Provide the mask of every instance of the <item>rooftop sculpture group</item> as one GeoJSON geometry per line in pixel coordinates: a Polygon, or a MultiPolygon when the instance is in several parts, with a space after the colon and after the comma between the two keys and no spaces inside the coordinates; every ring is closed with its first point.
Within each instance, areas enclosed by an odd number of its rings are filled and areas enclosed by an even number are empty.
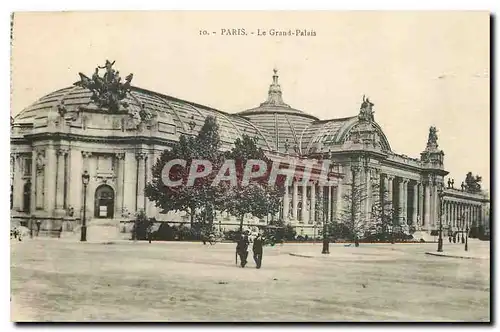
{"type": "Polygon", "coordinates": [[[99,107],[108,109],[112,111],[119,111],[121,106],[127,109],[128,105],[123,100],[130,91],[133,77],[132,73],[126,76],[124,84],[122,81],[118,71],[116,71],[112,68],[115,62],[116,61],[111,62],[107,59],[104,66],[98,66],[95,70],[91,79],[82,73],[79,73],[81,80],[73,84],[88,89],[93,93],[91,98],[99,107]],[[105,69],[105,73],[102,77],[98,74],[100,69],[105,69]]]}
{"type": "Polygon", "coordinates": [[[363,100],[358,117],[360,120],[369,121],[374,121],[374,113],[373,108],[374,104],[368,100],[370,99],[365,97],[363,94],[363,100]]]}
{"type": "Polygon", "coordinates": [[[427,145],[427,149],[429,149],[433,150],[438,148],[437,140],[438,140],[437,134],[437,130],[435,126],[431,126],[429,130],[428,140],[427,145]]]}

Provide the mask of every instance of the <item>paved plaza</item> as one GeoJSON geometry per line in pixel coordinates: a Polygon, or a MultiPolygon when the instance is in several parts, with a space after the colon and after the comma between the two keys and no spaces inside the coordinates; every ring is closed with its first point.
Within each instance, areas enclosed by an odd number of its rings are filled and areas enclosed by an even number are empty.
{"type": "MultiPolygon", "coordinates": [[[[256,270],[250,254],[248,266],[243,269],[235,265],[234,244],[219,243],[213,246],[196,243],[164,242],[120,242],[108,244],[74,242],[61,239],[26,239],[22,242],[11,241],[11,296],[12,320],[21,321],[355,321],[490,321],[490,279],[489,242],[471,241],[469,250],[476,253],[474,259],[466,259],[432,256],[425,253],[436,250],[436,244],[363,244],[358,248],[332,243],[329,256],[320,255],[321,244],[287,244],[265,248],[262,269],[256,270]]],[[[445,252],[463,252],[463,245],[445,243],[445,252]]]]}

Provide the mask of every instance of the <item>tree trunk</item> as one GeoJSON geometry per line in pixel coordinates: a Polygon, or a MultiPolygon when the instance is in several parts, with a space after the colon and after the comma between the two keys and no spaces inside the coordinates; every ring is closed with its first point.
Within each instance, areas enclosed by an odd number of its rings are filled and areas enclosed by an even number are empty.
{"type": "Polygon", "coordinates": [[[240,234],[241,234],[243,230],[243,226],[244,214],[242,215],[241,216],[239,230],[240,234]]]}
{"type": "Polygon", "coordinates": [[[190,223],[190,227],[192,228],[194,224],[194,216],[195,212],[194,214],[195,209],[192,207],[189,209],[191,210],[190,223]]]}

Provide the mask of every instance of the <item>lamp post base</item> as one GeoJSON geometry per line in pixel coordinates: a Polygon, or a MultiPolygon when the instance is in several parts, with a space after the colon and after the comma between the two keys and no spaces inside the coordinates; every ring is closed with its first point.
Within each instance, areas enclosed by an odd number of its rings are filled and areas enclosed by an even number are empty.
{"type": "Polygon", "coordinates": [[[86,242],[87,240],[87,230],[86,226],[82,226],[81,231],[81,237],[80,241],[82,242],[86,242]]]}
{"type": "Polygon", "coordinates": [[[325,240],[323,240],[323,243],[322,254],[329,254],[329,241],[325,240]]]}
{"type": "Polygon", "coordinates": [[[440,238],[438,240],[438,247],[437,252],[443,252],[443,240],[444,239],[440,238]]]}

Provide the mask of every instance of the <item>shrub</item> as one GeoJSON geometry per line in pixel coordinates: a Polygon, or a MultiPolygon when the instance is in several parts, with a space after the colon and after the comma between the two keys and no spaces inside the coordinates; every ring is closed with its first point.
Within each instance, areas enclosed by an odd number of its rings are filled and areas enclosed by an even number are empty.
{"type": "Polygon", "coordinates": [[[136,214],[136,218],[132,230],[132,239],[135,240],[146,240],[147,238],[147,230],[149,226],[153,223],[154,223],[154,219],[153,218],[149,219],[147,217],[144,211],[145,210],[141,210],[136,214]]]}

